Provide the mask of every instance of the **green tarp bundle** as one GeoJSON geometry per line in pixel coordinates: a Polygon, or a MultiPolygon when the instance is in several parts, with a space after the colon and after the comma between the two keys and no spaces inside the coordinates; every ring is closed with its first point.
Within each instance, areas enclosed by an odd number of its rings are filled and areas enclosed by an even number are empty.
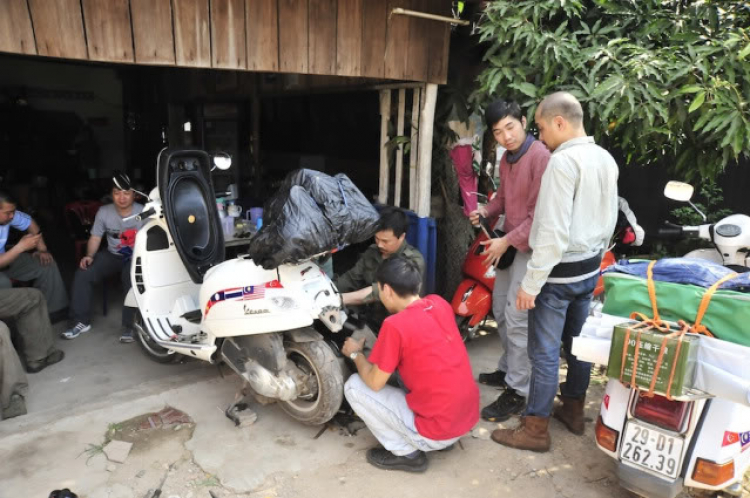
{"type": "MultiPolygon", "coordinates": [[[[713,335],[722,340],[750,347],[750,294],[733,291],[719,290],[714,294],[702,322],[713,335]]],[[[605,297],[603,313],[624,317],[628,317],[635,311],[652,318],[653,313],[647,287],[647,279],[619,273],[608,273],[604,275],[605,297]]],[[[683,320],[692,325],[695,321],[701,301],[707,289],[692,285],[655,281],[658,311],[663,320],[674,321],[683,320]]]]}

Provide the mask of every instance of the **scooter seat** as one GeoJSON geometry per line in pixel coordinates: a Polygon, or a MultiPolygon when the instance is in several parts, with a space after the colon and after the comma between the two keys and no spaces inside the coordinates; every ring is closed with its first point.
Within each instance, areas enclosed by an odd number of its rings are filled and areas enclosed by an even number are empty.
{"type": "Polygon", "coordinates": [[[204,274],[212,267],[224,261],[224,240],[216,205],[215,195],[210,173],[211,167],[210,157],[205,151],[195,150],[164,150],[160,156],[158,169],[159,188],[166,218],[176,248],[192,280],[196,283],[202,283],[204,274]]]}

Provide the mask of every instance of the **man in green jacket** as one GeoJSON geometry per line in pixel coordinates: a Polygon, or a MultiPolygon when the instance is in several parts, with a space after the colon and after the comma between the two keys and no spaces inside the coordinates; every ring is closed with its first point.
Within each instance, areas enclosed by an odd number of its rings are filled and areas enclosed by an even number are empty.
{"type": "Polygon", "coordinates": [[[400,255],[409,260],[414,261],[418,266],[423,279],[424,278],[425,264],[422,254],[415,248],[406,242],[406,231],[408,227],[408,217],[403,210],[391,206],[382,210],[378,227],[374,237],[375,241],[360,257],[354,267],[337,279],[336,284],[342,295],[343,303],[348,306],[353,306],[364,314],[370,324],[377,326],[376,331],[384,319],[389,315],[380,301],[376,273],[382,262],[394,255],[400,255]]]}

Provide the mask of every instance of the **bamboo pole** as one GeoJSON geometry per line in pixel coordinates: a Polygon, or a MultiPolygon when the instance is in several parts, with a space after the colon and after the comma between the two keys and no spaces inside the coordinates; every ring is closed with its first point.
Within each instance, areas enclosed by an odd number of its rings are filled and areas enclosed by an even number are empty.
{"type": "Polygon", "coordinates": [[[420,119],[419,148],[418,175],[418,191],[417,214],[420,217],[428,217],[430,213],[431,189],[431,172],[432,150],[434,119],[437,95],[437,85],[429,82],[425,87],[425,94],[422,107],[420,119]]]}
{"type": "Polygon", "coordinates": [[[387,204],[389,185],[389,169],[388,154],[386,145],[389,140],[388,133],[388,124],[390,119],[391,109],[391,90],[381,90],[380,95],[381,134],[380,166],[379,189],[378,202],[382,204],[387,204]]]}
{"type": "Polygon", "coordinates": [[[421,92],[419,87],[413,89],[412,113],[411,118],[411,146],[409,156],[409,209],[413,211],[417,211],[417,163],[419,155],[419,128],[420,98],[421,92]]]}
{"type": "MultiPolygon", "coordinates": [[[[403,144],[399,144],[396,157],[395,187],[394,192],[394,206],[399,207],[401,206],[401,195],[403,179],[403,165],[404,149],[403,144]]],[[[404,136],[405,120],[406,94],[405,89],[400,89],[398,92],[398,106],[397,129],[397,136],[404,136]]]]}

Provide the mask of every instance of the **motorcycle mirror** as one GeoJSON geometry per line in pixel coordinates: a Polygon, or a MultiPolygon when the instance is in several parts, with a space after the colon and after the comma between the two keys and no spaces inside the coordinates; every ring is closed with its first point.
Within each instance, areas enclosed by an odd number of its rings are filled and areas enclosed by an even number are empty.
{"type": "Polygon", "coordinates": [[[232,160],[230,155],[226,153],[222,152],[215,154],[213,158],[213,162],[215,167],[221,170],[225,170],[229,169],[232,163],[232,160]]]}
{"type": "Polygon", "coordinates": [[[675,201],[685,202],[689,202],[694,192],[694,188],[691,184],[675,181],[669,181],[666,185],[664,191],[664,196],[675,201]]]}

